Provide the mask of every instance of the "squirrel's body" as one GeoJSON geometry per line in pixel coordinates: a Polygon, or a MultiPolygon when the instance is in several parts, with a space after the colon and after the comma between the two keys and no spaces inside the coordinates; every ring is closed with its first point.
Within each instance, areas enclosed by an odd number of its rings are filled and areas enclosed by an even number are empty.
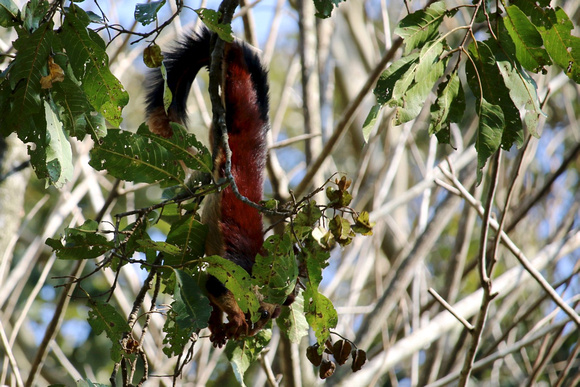
{"type": "MultiPolygon", "coordinates": [[[[269,108],[267,74],[255,50],[246,44],[237,41],[226,44],[224,55],[225,68],[222,95],[225,105],[229,144],[231,151],[231,172],[240,193],[255,204],[262,200],[263,188],[263,178],[266,156],[266,133],[269,128],[269,108]]],[[[261,213],[255,208],[238,200],[230,186],[206,199],[202,220],[210,227],[206,247],[206,255],[219,255],[235,263],[251,273],[255,258],[262,248],[264,239],[261,213]]],[[[200,33],[189,37],[175,49],[165,55],[168,86],[174,98],[166,114],[163,104],[164,83],[160,74],[154,75],[147,99],[147,122],[151,131],[165,137],[170,137],[172,133],[170,122],[186,123],[186,101],[192,83],[200,69],[210,64],[210,42],[213,35],[205,29],[200,33]]],[[[242,312],[230,291],[214,277],[209,276],[206,286],[213,309],[209,324],[214,345],[222,346],[228,338],[237,338],[244,335],[253,335],[280,312],[280,306],[262,303],[260,312],[263,316],[259,322],[252,325],[247,316],[242,312]],[[223,324],[223,311],[228,315],[228,324],[223,324]]],[[[217,181],[225,176],[225,153],[220,143],[220,134],[211,132],[214,163],[214,179],[217,181]]]]}

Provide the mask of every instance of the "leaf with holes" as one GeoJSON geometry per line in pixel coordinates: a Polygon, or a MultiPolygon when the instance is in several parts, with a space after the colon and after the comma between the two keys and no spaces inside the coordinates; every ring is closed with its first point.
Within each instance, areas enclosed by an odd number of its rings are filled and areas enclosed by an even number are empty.
{"type": "Polygon", "coordinates": [[[439,1],[432,4],[424,10],[419,10],[406,16],[401,21],[396,28],[394,32],[403,38],[405,43],[405,55],[409,54],[414,49],[423,47],[426,42],[433,40],[438,36],[438,30],[446,15],[452,16],[445,5],[444,1],[439,1]]]}
{"type": "Polygon", "coordinates": [[[59,36],[70,61],[71,66],[76,77],[80,81],[88,99],[93,107],[114,125],[118,126],[122,120],[121,113],[123,108],[128,102],[129,96],[119,81],[111,72],[109,68],[109,59],[105,49],[105,45],[99,35],[86,29],[91,20],[88,15],[76,5],[72,4],[67,12],[63,23],[62,30],[59,36]]]}
{"type": "Polygon", "coordinates": [[[121,342],[125,334],[129,333],[131,330],[126,320],[111,304],[91,299],[89,301],[90,309],[88,313],[88,321],[95,334],[98,335],[104,331],[112,343],[111,354],[111,359],[115,362],[119,362],[121,359],[123,351],[122,352],[121,342]]]}
{"type": "Polygon", "coordinates": [[[275,235],[268,237],[263,246],[262,252],[256,256],[255,263],[252,269],[252,284],[258,287],[261,294],[265,297],[264,301],[273,304],[282,304],[286,299],[294,290],[298,276],[298,268],[293,250],[294,247],[289,234],[286,233],[282,235],[275,235]]]}
{"type": "Polygon", "coordinates": [[[180,246],[181,249],[177,255],[172,255],[166,254],[165,259],[165,264],[171,266],[180,266],[204,256],[206,239],[208,231],[208,227],[200,222],[193,213],[189,213],[178,220],[172,223],[171,228],[167,236],[166,243],[176,246],[180,246]]]}
{"type": "Polygon", "coordinates": [[[162,182],[164,186],[184,184],[185,173],[172,153],[158,143],[156,139],[117,129],[110,129],[107,136],[91,150],[91,156],[90,165],[97,170],[106,170],[114,177],[128,181],[149,183],[162,182]]]}
{"type": "MultiPolygon", "coordinates": [[[[553,64],[547,52],[543,47],[544,43],[541,35],[533,24],[529,20],[525,14],[516,6],[513,5],[506,8],[506,16],[499,20],[505,27],[513,43],[516,57],[521,64],[528,70],[533,72],[546,71],[544,67],[553,64]]],[[[504,44],[508,39],[500,37],[500,41],[504,44]]]]}
{"type": "Polygon", "coordinates": [[[261,316],[257,312],[260,306],[258,299],[252,288],[250,275],[242,267],[231,261],[219,256],[214,255],[203,258],[203,261],[210,265],[205,269],[207,273],[215,277],[229,290],[233,293],[240,308],[244,312],[250,312],[252,317],[252,322],[257,322],[261,316]]]}
{"type": "Polygon", "coordinates": [[[431,116],[429,130],[429,134],[436,135],[440,143],[450,143],[450,131],[449,124],[452,122],[459,123],[462,118],[465,111],[465,98],[463,88],[457,72],[454,72],[447,76],[446,80],[439,85],[437,92],[437,99],[431,106],[431,116]]]}

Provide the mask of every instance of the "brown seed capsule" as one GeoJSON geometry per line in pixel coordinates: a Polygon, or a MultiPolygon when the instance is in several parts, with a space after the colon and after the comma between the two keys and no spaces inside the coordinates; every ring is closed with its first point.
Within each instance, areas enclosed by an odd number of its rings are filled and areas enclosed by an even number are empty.
{"type": "Polygon", "coordinates": [[[335,363],[329,360],[322,360],[319,371],[319,375],[321,379],[325,379],[333,375],[336,369],[336,367],[335,363]]]}
{"type": "Polygon", "coordinates": [[[343,340],[339,340],[333,344],[333,355],[339,365],[343,365],[348,359],[350,357],[352,346],[348,341],[343,340]]]}
{"type": "Polygon", "coordinates": [[[366,352],[360,349],[357,349],[352,351],[352,355],[353,361],[351,368],[353,372],[355,372],[361,369],[364,364],[365,364],[367,359],[366,354],[366,352]]]}
{"type": "Polygon", "coordinates": [[[315,366],[317,367],[321,364],[322,358],[322,354],[319,354],[318,351],[319,346],[318,344],[314,344],[314,345],[309,346],[306,351],[306,356],[309,361],[315,366]]]}

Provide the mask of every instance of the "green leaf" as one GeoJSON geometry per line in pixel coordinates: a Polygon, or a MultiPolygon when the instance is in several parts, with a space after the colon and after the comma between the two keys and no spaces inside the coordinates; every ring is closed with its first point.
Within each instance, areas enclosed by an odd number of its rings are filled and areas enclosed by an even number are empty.
{"type": "Polygon", "coordinates": [[[306,263],[307,272],[309,283],[311,283],[314,288],[317,289],[322,280],[322,271],[328,264],[328,260],[330,257],[330,253],[327,251],[315,248],[312,246],[305,246],[308,248],[302,251],[305,255],[304,260],[306,263]]]}
{"type": "Polygon", "coordinates": [[[258,287],[260,292],[264,297],[264,302],[275,304],[283,304],[289,294],[293,292],[295,287],[298,275],[298,268],[293,250],[294,247],[291,238],[289,234],[271,236],[265,241],[263,252],[257,255],[255,263],[252,269],[252,284],[258,287]]]}
{"type": "Polygon", "coordinates": [[[102,137],[106,136],[107,130],[106,123],[104,117],[96,111],[88,100],[82,88],[73,79],[72,69],[68,66],[65,71],[66,75],[64,81],[53,84],[52,95],[56,104],[60,107],[59,116],[62,121],[65,131],[71,135],[81,140],[88,134],[96,141],[99,141],[102,137]]]}
{"type": "Polygon", "coordinates": [[[173,134],[170,138],[163,138],[152,133],[148,130],[146,125],[141,125],[137,133],[145,137],[151,138],[169,151],[175,159],[182,161],[189,169],[199,171],[210,174],[213,172],[213,162],[211,152],[199,141],[193,133],[189,133],[185,127],[176,123],[171,123],[173,134]]]}
{"type": "Polygon", "coordinates": [[[551,9],[546,10],[548,18],[545,26],[545,30],[540,30],[544,40],[544,44],[547,50],[554,62],[564,69],[566,74],[577,83],[580,83],[580,38],[571,35],[571,31],[574,29],[574,25],[570,20],[562,8],[557,7],[555,11],[551,9]]]}
{"type": "Polygon", "coordinates": [[[276,322],[281,331],[289,338],[292,343],[299,343],[303,337],[307,336],[309,328],[304,312],[304,298],[301,292],[289,307],[283,308],[280,315],[277,319],[276,322]]]}
{"type": "Polygon", "coordinates": [[[531,21],[542,36],[544,46],[553,61],[564,70],[567,75],[577,83],[580,83],[580,38],[570,34],[575,26],[561,7],[551,8],[548,1],[538,2],[527,0],[517,0],[512,3],[520,8],[526,15],[530,16],[531,21]]]}
{"type": "Polygon", "coordinates": [[[480,177],[481,170],[490,156],[497,150],[496,143],[499,136],[501,146],[507,150],[515,143],[519,146],[523,143],[523,129],[519,110],[511,99],[510,92],[506,85],[497,63],[496,56],[504,61],[505,55],[493,40],[485,42],[473,42],[469,48],[470,59],[466,64],[466,74],[468,83],[477,100],[477,110],[480,120],[476,143],[476,149],[478,153],[478,176],[480,177]],[[496,111],[499,107],[501,114],[496,111]]]}
{"type": "Polygon", "coordinates": [[[218,34],[219,38],[223,40],[230,43],[234,41],[231,25],[227,24],[220,23],[221,14],[222,13],[211,9],[202,8],[194,10],[199,16],[206,26],[212,31],[218,34]]]}
{"type": "Polygon", "coordinates": [[[164,109],[165,113],[167,114],[173,99],[173,95],[168,83],[167,72],[167,70],[165,65],[162,61],[160,69],[161,73],[164,83],[163,99],[164,109]]]}
{"type": "Polygon", "coordinates": [[[71,180],[73,176],[72,151],[67,137],[63,130],[62,124],[55,113],[47,102],[44,102],[46,123],[47,125],[47,142],[45,150],[46,154],[46,163],[48,174],[49,182],[57,188],[62,188],[64,184],[71,180]]]}
{"type": "Polygon", "coordinates": [[[393,97],[395,86],[400,83],[404,83],[402,87],[405,90],[411,83],[413,79],[415,67],[419,57],[419,53],[417,52],[403,57],[392,64],[382,73],[373,92],[377,99],[377,103],[383,105],[389,103],[393,97]],[[402,81],[403,77],[408,74],[411,76],[405,76],[405,81],[402,81]]]}
{"type": "Polygon", "coordinates": [[[152,183],[162,181],[165,186],[179,184],[184,184],[184,172],[173,154],[159,144],[154,137],[146,137],[117,129],[110,129],[106,137],[102,139],[101,143],[95,146],[90,153],[91,157],[90,164],[94,169],[101,170],[105,169],[113,176],[128,181],[152,183]]]}
{"type": "Polygon", "coordinates": [[[6,137],[10,135],[15,129],[10,124],[8,118],[10,118],[12,93],[9,83],[5,78],[0,78],[0,117],[6,117],[6,123],[0,126],[0,135],[6,137]]]}
{"type": "Polygon", "coordinates": [[[108,240],[102,235],[98,233],[98,222],[91,220],[87,220],[83,225],[77,228],[65,228],[64,245],[61,239],[56,239],[48,238],[45,243],[49,246],[53,248],[58,258],[67,260],[71,259],[74,260],[95,258],[100,256],[114,247],[114,243],[108,240]]]}
{"type": "Polygon", "coordinates": [[[193,213],[189,213],[177,221],[173,222],[166,241],[169,245],[180,246],[181,250],[178,255],[165,255],[165,264],[171,266],[179,266],[200,258],[204,256],[206,239],[208,231],[208,227],[197,220],[193,213]]]}
{"type": "Polygon", "coordinates": [[[397,105],[395,116],[395,125],[399,125],[412,120],[418,116],[435,84],[443,75],[448,59],[440,60],[440,56],[443,52],[444,47],[442,42],[439,41],[432,44],[423,46],[420,53],[419,62],[415,68],[412,84],[408,86],[406,90],[402,90],[401,98],[397,98],[397,85],[395,88],[393,99],[397,105]]]}
{"type": "Polygon", "coordinates": [[[18,25],[21,22],[20,17],[20,12],[18,6],[11,0],[0,0],[0,26],[6,28],[18,25]]]}
{"type": "Polygon", "coordinates": [[[352,230],[362,235],[369,236],[373,235],[373,229],[375,222],[370,222],[370,214],[366,211],[362,211],[359,215],[355,217],[355,223],[352,227],[352,230]]]}
{"type": "Polygon", "coordinates": [[[319,18],[324,19],[330,17],[334,8],[334,7],[338,7],[341,2],[347,0],[314,0],[314,3],[316,10],[315,16],[319,18]]]}
{"type": "Polygon", "coordinates": [[[174,300],[168,313],[163,330],[166,334],[163,341],[164,344],[163,351],[167,356],[179,355],[183,353],[185,347],[189,342],[193,333],[201,329],[206,327],[212,310],[209,301],[199,286],[199,275],[193,277],[189,274],[181,270],[174,270],[175,275],[174,296],[174,300]]]}
{"type": "Polygon", "coordinates": [[[326,297],[318,292],[319,291],[309,284],[304,292],[304,306],[306,319],[308,323],[313,330],[317,339],[318,344],[322,347],[329,338],[331,329],[335,328],[338,322],[338,315],[331,301],[326,297]]]}
{"type": "Polygon", "coordinates": [[[206,269],[207,273],[215,277],[229,290],[233,293],[239,306],[244,313],[249,311],[252,315],[252,322],[257,322],[260,316],[257,313],[260,306],[258,299],[252,288],[251,281],[251,276],[242,267],[231,261],[215,255],[202,258],[209,265],[206,269]]]}
{"type": "Polygon", "coordinates": [[[190,329],[192,332],[207,327],[212,309],[208,299],[203,292],[194,278],[182,270],[174,269],[176,277],[176,282],[174,292],[175,301],[172,305],[173,311],[177,314],[176,323],[181,327],[190,329]]]}
{"type": "Polygon", "coordinates": [[[322,213],[317,205],[315,201],[309,201],[306,206],[303,207],[297,215],[295,219],[295,224],[298,226],[304,226],[311,227],[322,217],[322,213]]]}
{"type": "Polygon", "coordinates": [[[381,105],[375,104],[371,109],[363,125],[363,136],[364,139],[367,144],[370,137],[371,132],[374,128],[378,119],[379,114],[381,111],[381,105]]]}
{"type": "MultiPolygon", "coordinates": [[[[23,9],[22,15],[23,19],[24,30],[32,32],[39,28],[41,22],[45,18],[49,8],[51,6],[50,2],[38,0],[29,1],[23,9]]],[[[45,26],[52,23],[44,23],[45,26]]]]}
{"type": "Polygon", "coordinates": [[[76,5],[72,4],[65,16],[60,37],[63,46],[66,51],[76,78],[82,83],[82,87],[91,105],[109,121],[117,127],[122,120],[121,113],[123,108],[128,102],[129,96],[119,81],[111,72],[109,68],[109,59],[104,47],[104,43],[98,35],[90,32],[86,28],[90,21],[88,15],[76,5]]]}
{"type": "Polygon", "coordinates": [[[328,206],[333,208],[338,209],[344,208],[349,206],[353,199],[352,195],[348,191],[349,186],[350,188],[351,181],[346,178],[346,176],[342,176],[340,180],[336,180],[337,189],[332,186],[327,186],[326,191],[326,195],[329,200],[328,206]]]}
{"type": "Polygon", "coordinates": [[[345,246],[351,243],[355,233],[351,230],[351,226],[349,222],[345,219],[339,215],[335,215],[335,216],[329,223],[329,228],[333,235],[336,242],[340,244],[341,246],[345,246]]]}
{"type": "MultiPolygon", "coordinates": [[[[40,79],[44,75],[48,73],[48,58],[50,54],[54,33],[48,23],[31,34],[22,33],[20,37],[14,42],[14,47],[17,51],[17,55],[12,64],[8,76],[13,91],[14,89],[13,104],[12,108],[14,114],[21,118],[23,111],[30,114],[40,112],[42,108],[40,79]]],[[[19,132],[19,137],[25,142],[30,141],[19,132]]]]}
{"type": "Polygon", "coordinates": [[[139,22],[144,26],[145,26],[157,20],[157,14],[162,7],[167,1],[163,0],[161,1],[154,1],[147,3],[140,3],[136,4],[135,9],[134,16],[135,20],[139,22]]]}
{"type": "Polygon", "coordinates": [[[140,247],[138,251],[146,252],[148,250],[154,250],[166,254],[165,257],[168,255],[179,255],[182,253],[182,249],[178,246],[165,242],[158,242],[150,240],[144,240],[140,239],[136,241],[139,247],[140,247]]]}
{"type": "MultiPolygon", "coordinates": [[[[524,120],[530,133],[539,138],[539,136],[536,130],[538,121],[540,115],[547,116],[541,109],[541,103],[537,94],[537,86],[535,82],[526,71],[523,71],[518,65],[517,67],[510,61],[500,53],[496,54],[497,64],[506,87],[508,88],[510,97],[516,107],[524,113],[524,120]]],[[[517,136],[514,140],[518,145],[521,144],[519,133],[515,132],[517,136]]],[[[506,133],[512,133],[508,129],[506,133]]],[[[501,142],[509,142],[509,140],[501,142]]]]}
{"type": "Polygon", "coordinates": [[[107,303],[91,299],[89,301],[89,305],[91,309],[88,313],[88,321],[96,335],[102,334],[103,330],[112,343],[111,354],[111,359],[115,362],[120,362],[122,355],[122,351],[121,342],[124,336],[131,331],[131,330],[125,318],[111,305],[107,303]]]}
{"type": "MultiPolygon", "coordinates": [[[[525,15],[517,6],[513,5],[506,8],[506,17],[499,19],[504,25],[515,46],[515,54],[519,62],[528,70],[536,73],[540,71],[545,72],[544,66],[551,65],[552,63],[547,52],[543,47],[544,43],[542,37],[536,28],[525,15]]],[[[505,39],[500,38],[500,42],[504,43],[505,39]]]]}
{"type": "Polygon", "coordinates": [[[261,330],[254,336],[235,341],[231,340],[228,340],[225,350],[226,355],[232,367],[235,376],[240,385],[245,386],[244,381],[244,377],[245,373],[251,364],[256,361],[261,352],[270,341],[272,335],[271,330],[261,330]]]}
{"type": "Polygon", "coordinates": [[[480,103],[478,110],[479,121],[478,130],[475,147],[478,155],[478,165],[477,182],[481,182],[482,175],[481,171],[490,157],[498,150],[501,143],[503,129],[505,126],[503,112],[500,106],[492,104],[483,99],[480,103]]]}
{"type": "Polygon", "coordinates": [[[452,122],[459,123],[463,116],[465,109],[465,98],[463,89],[457,72],[454,72],[447,76],[446,80],[439,85],[437,93],[437,99],[431,106],[431,117],[429,129],[429,134],[436,134],[440,143],[450,143],[450,131],[449,124],[452,122]]]}
{"type": "Polygon", "coordinates": [[[409,54],[414,49],[423,47],[426,42],[433,40],[437,37],[439,27],[443,21],[444,17],[447,13],[447,8],[442,0],[432,4],[424,10],[419,10],[406,16],[401,21],[394,32],[403,38],[405,43],[405,55],[409,54]]]}

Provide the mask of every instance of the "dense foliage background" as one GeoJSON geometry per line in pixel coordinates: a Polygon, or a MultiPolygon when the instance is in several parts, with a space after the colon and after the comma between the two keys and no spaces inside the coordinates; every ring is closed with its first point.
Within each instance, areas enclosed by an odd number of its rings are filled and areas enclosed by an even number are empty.
{"type": "MultiPolygon", "coordinates": [[[[0,385],[72,385],[81,379],[106,384],[114,371],[117,384],[130,379],[136,385],[146,373],[146,385],[215,385],[244,379],[247,385],[443,385],[468,382],[496,385],[575,385],[580,382],[579,339],[580,201],[578,197],[580,138],[577,121],[580,44],[579,9],[573,2],[547,1],[475,2],[367,1],[328,2],[242,1],[233,19],[234,34],[260,48],[270,70],[271,124],[267,196],[295,204],[339,172],[350,180],[351,209],[369,212],[374,235],[352,239],[343,222],[332,230],[345,240],[331,251],[319,290],[334,306],[338,316],[325,312],[321,323],[365,351],[369,361],[355,374],[348,363],[322,382],[318,375],[330,366],[313,367],[306,350],[321,337],[312,331],[302,338],[302,329],[275,328],[237,355],[213,348],[203,330],[178,351],[166,340],[169,306],[183,297],[172,287],[161,295],[145,287],[151,271],[141,265],[151,249],[171,253],[171,247],[154,244],[132,250],[134,263],[110,261],[101,269],[110,239],[91,239],[84,258],[62,257],[59,237],[122,229],[146,218],[148,239],[161,242],[172,229],[171,208],[161,218],[142,211],[167,199],[168,174],[183,182],[179,169],[166,168],[162,177],[120,163],[106,149],[126,149],[119,141],[132,141],[144,134],[143,87],[148,71],[142,59],[153,41],[163,49],[200,25],[196,8],[218,9],[219,2],[153,2],[135,7],[135,2],[18,2],[0,0],[0,133],[0,225],[0,385]],[[135,342],[116,336],[115,328],[130,324],[135,342]],[[143,310],[133,316],[135,299],[143,310]],[[97,325],[99,312],[109,324],[97,325]]],[[[190,129],[205,145],[212,116],[206,74],[192,87],[190,129]]],[[[309,231],[322,243],[331,221],[309,231]]],[[[177,154],[165,143],[157,155],[166,155],[159,165],[177,154]]],[[[328,204],[332,220],[332,199],[319,192],[315,201],[328,204]]],[[[337,353],[323,355],[325,361],[338,361],[337,353]]],[[[330,186],[343,193],[344,183],[330,186]]],[[[176,282],[188,287],[178,272],[176,282]]]]}

